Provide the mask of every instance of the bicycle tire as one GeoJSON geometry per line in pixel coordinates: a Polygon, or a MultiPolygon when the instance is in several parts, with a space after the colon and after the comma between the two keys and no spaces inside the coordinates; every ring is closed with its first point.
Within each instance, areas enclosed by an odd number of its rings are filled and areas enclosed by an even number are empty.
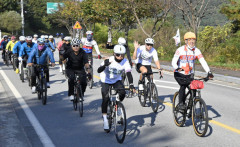
{"type": "Polygon", "coordinates": [[[208,128],[209,121],[208,116],[208,112],[206,104],[202,98],[201,98],[198,97],[194,99],[193,109],[192,114],[192,121],[194,130],[197,136],[201,137],[205,136],[206,133],[208,128]],[[199,108],[197,108],[197,105],[199,105],[199,108]]]}
{"type": "Polygon", "coordinates": [[[185,110],[184,112],[179,110],[178,107],[179,103],[179,99],[178,95],[179,97],[179,92],[176,92],[174,95],[173,100],[173,104],[172,109],[173,107],[172,111],[173,109],[174,120],[175,124],[179,127],[181,127],[185,124],[186,118],[186,114],[185,110]]]}
{"type": "Polygon", "coordinates": [[[15,72],[16,68],[16,61],[15,56],[12,57],[13,63],[13,69],[15,72]]]}
{"type": "Polygon", "coordinates": [[[118,142],[118,143],[122,144],[120,143],[123,143],[126,135],[126,130],[127,126],[126,119],[126,112],[124,106],[121,102],[117,102],[117,107],[115,107],[116,111],[115,109],[115,116],[114,114],[115,118],[114,121],[115,131],[115,135],[118,142]],[[121,111],[121,112],[120,116],[118,113],[120,113],[117,111],[121,111]]]}
{"type": "Polygon", "coordinates": [[[79,86],[78,89],[77,95],[79,95],[78,98],[78,108],[80,117],[83,117],[83,96],[81,88],[81,86],[79,86]]]}
{"type": "Polygon", "coordinates": [[[47,101],[47,83],[45,78],[43,78],[42,81],[42,104],[45,105],[46,105],[47,101]]]}
{"type": "Polygon", "coordinates": [[[146,103],[146,97],[147,93],[146,92],[146,88],[145,83],[143,86],[144,90],[139,90],[138,88],[138,95],[139,101],[142,107],[145,107],[146,103]]]}
{"type": "Polygon", "coordinates": [[[36,81],[37,84],[36,85],[38,98],[40,100],[42,97],[42,91],[41,93],[42,90],[40,81],[38,77],[36,78],[37,82],[36,81]]]}
{"type": "Polygon", "coordinates": [[[24,81],[24,74],[23,65],[21,63],[21,67],[19,68],[21,68],[20,79],[23,83],[24,81]]]}
{"type": "Polygon", "coordinates": [[[108,133],[109,133],[112,127],[113,121],[113,109],[111,103],[111,101],[108,102],[107,113],[107,117],[109,125],[109,130],[104,130],[108,133]]]}
{"type": "Polygon", "coordinates": [[[78,103],[77,90],[76,86],[74,86],[74,93],[73,106],[74,110],[77,111],[77,106],[78,108],[77,103],[78,103]]]}
{"type": "MultiPolygon", "coordinates": [[[[89,80],[89,78],[87,78],[89,88],[92,89],[93,85],[93,77],[89,80]]],[[[93,70],[91,67],[91,76],[93,76],[93,70]]]]}
{"type": "Polygon", "coordinates": [[[9,57],[8,53],[6,53],[5,58],[6,65],[9,66],[9,57]]]}
{"type": "Polygon", "coordinates": [[[151,104],[151,107],[154,113],[156,113],[159,107],[158,93],[156,85],[153,83],[151,83],[152,87],[151,85],[150,99],[149,100],[151,104]]]}
{"type": "Polygon", "coordinates": [[[31,86],[31,67],[28,67],[28,84],[30,88],[31,86]]]}

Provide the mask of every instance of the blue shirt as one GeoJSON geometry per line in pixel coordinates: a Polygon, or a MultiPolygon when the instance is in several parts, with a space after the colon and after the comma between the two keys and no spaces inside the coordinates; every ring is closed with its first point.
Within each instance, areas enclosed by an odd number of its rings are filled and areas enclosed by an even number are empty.
{"type": "Polygon", "coordinates": [[[13,50],[13,52],[12,50],[13,54],[19,54],[22,44],[26,41],[23,42],[19,41],[14,45],[13,50]]]}
{"type": "Polygon", "coordinates": [[[36,46],[38,45],[32,42],[29,46],[27,43],[28,42],[26,42],[22,44],[19,54],[19,57],[23,57],[22,56],[27,54],[29,57],[29,54],[34,47],[35,46],[36,46]]]}
{"type": "Polygon", "coordinates": [[[2,41],[1,45],[1,49],[5,50],[6,48],[6,44],[7,46],[8,41],[4,41],[6,40],[2,41]]]}

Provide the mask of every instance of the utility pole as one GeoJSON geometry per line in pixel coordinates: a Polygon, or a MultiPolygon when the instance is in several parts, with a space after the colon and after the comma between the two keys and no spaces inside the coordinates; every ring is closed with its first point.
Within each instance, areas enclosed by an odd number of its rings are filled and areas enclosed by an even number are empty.
{"type": "Polygon", "coordinates": [[[24,15],[23,4],[24,4],[23,0],[21,0],[21,11],[22,25],[22,34],[24,37],[24,15]]]}

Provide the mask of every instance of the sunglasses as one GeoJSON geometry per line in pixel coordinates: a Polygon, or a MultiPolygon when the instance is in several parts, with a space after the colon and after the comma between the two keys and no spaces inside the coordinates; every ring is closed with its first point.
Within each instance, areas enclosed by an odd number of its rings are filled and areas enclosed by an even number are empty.
{"type": "Polygon", "coordinates": [[[148,46],[153,46],[153,44],[145,44],[148,46]]]}
{"type": "Polygon", "coordinates": [[[114,54],[118,57],[121,57],[119,56],[124,57],[125,54],[114,54]]]}
{"type": "Polygon", "coordinates": [[[38,45],[43,46],[45,44],[40,44],[38,45]]]}
{"type": "Polygon", "coordinates": [[[72,47],[79,47],[79,45],[72,45],[72,47]]]}

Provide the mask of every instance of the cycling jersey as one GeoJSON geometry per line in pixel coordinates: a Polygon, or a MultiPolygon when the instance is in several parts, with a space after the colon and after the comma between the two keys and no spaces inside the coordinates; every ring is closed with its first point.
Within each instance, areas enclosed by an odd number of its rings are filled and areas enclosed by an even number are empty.
{"type": "Polygon", "coordinates": [[[175,70],[175,72],[179,72],[176,69],[181,68],[185,71],[183,71],[180,72],[181,74],[188,75],[194,72],[193,67],[194,69],[195,60],[198,59],[201,64],[206,72],[208,73],[210,71],[209,67],[207,63],[203,57],[202,53],[201,52],[198,48],[195,48],[191,50],[185,45],[180,47],[176,50],[176,51],[172,60],[172,65],[175,70]]]}
{"type": "Polygon", "coordinates": [[[152,59],[153,57],[154,61],[158,61],[158,57],[157,52],[152,46],[152,49],[149,51],[148,52],[145,45],[140,46],[137,50],[137,59],[135,61],[136,64],[141,63],[143,65],[151,65],[152,59]]]}
{"type": "Polygon", "coordinates": [[[28,55],[29,55],[32,49],[36,46],[38,45],[32,42],[29,46],[27,43],[28,42],[26,42],[22,44],[19,54],[19,57],[23,57],[22,56],[27,54],[28,55]]]}
{"type": "Polygon", "coordinates": [[[45,45],[49,48],[53,50],[55,50],[55,48],[52,42],[48,40],[45,42],[45,45]]]}
{"type": "Polygon", "coordinates": [[[33,44],[34,43],[37,43],[37,39],[32,39],[33,44]]]}
{"type": "Polygon", "coordinates": [[[5,50],[7,45],[8,41],[3,40],[1,43],[1,49],[5,50]]]}
{"type": "Polygon", "coordinates": [[[26,41],[23,42],[19,41],[14,45],[13,50],[13,54],[19,54],[19,52],[21,48],[22,44],[26,41]]]}
{"type": "Polygon", "coordinates": [[[49,62],[45,59],[47,59],[47,56],[49,56],[51,63],[55,63],[55,62],[52,51],[51,50],[51,49],[46,46],[44,48],[42,51],[39,51],[37,45],[35,45],[29,55],[28,59],[28,63],[33,63],[33,59],[36,58],[35,62],[37,63],[35,64],[45,65],[49,62]]]}
{"type": "MultiPolygon", "coordinates": [[[[109,84],[113,84],[120,80],[122,80],[122,77],[121,76],[123,72],[131,72],[131,67],[128,60],[124,58],[120,63],[116,62],[113,55],[109,58],[109,62],[111,62],[111,64],[105,68],[103,72],[100,73],[101,82],[109,84]]],[[[102,67],[104,64],[104,62],[102,62],[101,65],[102,67]]]]}
{"type": "Polygon", "coordinates": [[[6,50],[10,51],[14,51],[13,50],[14,45],[19,41],[11,42],[13,41],[9,41],[6,47],[6,50]]]}
{"type": "Polygon", "coordinates": [[[81,41],[83,46],[83,50],[87,53],[92,53],[93,45],[98,55],[100,55],[100,52],[96,41],[94,40],[93,40],[89,42],[87,39],[88,38],[82,38],[81,41]]]}

